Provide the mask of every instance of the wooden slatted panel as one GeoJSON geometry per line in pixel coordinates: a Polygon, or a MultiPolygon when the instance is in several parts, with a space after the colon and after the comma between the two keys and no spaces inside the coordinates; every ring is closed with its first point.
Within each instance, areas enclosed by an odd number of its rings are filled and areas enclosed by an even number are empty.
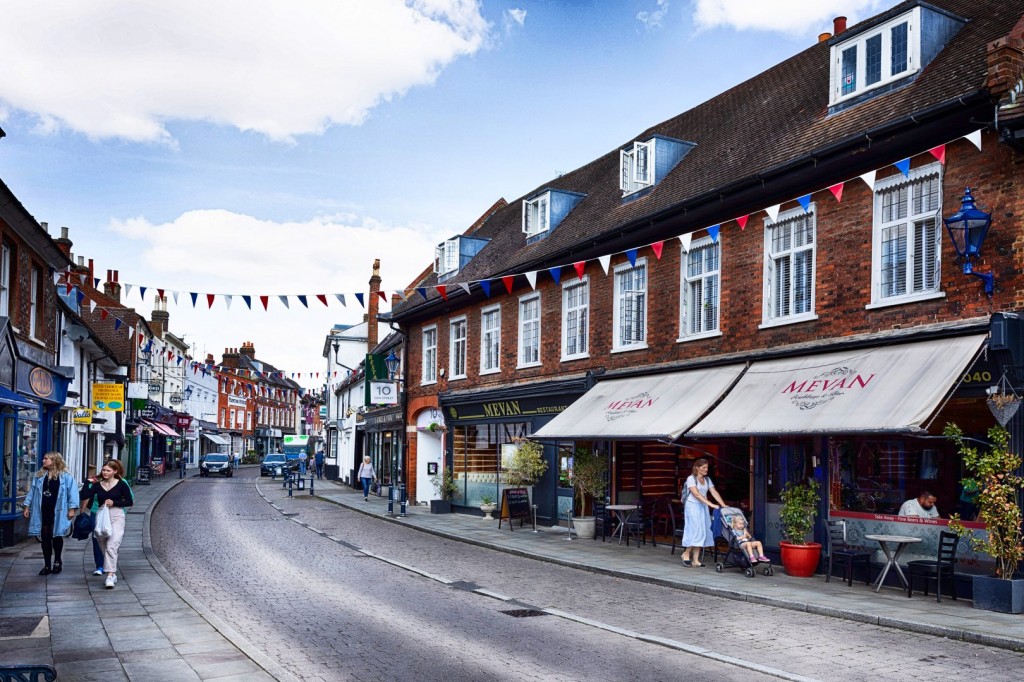
{"type": "Polygon", "coordinates": [[[615,488],[616,494],[613,499],[621,503],[627,503],[636,500],[639,495],[640,451],[639,444],[634,442],[620,442],[616,444],[617,450],[616,459],[615,488]],[[628,493],[627,497],[633,497],[631,499],[622,500],[622,493],[628,493]]]}
{"type": "Polygon", "coordinates": [[[673,497],[677,496],[676,484],[677,474],[677,449],[674,445],[657,442],[646,442],[641,444],[641,474],[642,494],[644,498],[673,497]]]}

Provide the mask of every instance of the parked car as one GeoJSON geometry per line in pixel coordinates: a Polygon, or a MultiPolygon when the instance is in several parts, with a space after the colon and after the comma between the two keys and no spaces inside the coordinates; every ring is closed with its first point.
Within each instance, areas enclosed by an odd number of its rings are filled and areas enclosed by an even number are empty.
{"type": "Polygon", "coordinates": [[[233,471],[230,456],[224,453],[210,453],[200,461],[200,476],[205,477],[211,474],[219,474],[228,477],[233,477],[233,471]]]}
{"type": "Polygon", "coordinates": [[[260,472],[261,477],[263,476],[282,475],[286,470],[293,471],[298,471],[299,467],[299,461],[297,457],[289,457],[282,453],[273,453],[265,456],[261,463],[260,472]]]}

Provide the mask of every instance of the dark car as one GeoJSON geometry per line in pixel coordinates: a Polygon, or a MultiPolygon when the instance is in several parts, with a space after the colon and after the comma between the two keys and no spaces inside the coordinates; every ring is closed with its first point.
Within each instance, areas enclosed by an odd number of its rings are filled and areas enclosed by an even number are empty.
{"type": "Polygon", "coordinates": [[[228,477],[233,477],[230,455],[222,453],[212,453],[207,455],[200,463],[200,476],[205,477],[212,474],[219,474],[228,477]]]}
{"type": "Polygon", "coordinates": [[[261,477],[264,476],[281,475],[285,470],[294,471],[298,471],[299,467],[299,461],[297,458],[289,457],[282,453],[273,453],[268,455],[261,461],[260,473],[261,477]]]}

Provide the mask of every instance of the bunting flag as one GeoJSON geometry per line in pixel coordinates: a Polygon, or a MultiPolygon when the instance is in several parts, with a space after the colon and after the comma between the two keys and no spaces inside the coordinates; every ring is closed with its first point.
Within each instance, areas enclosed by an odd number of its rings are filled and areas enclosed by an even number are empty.
{"type": "Polygon", "coordinates": [[[388,298],[386,292],[378,290],[378,294],[379,296],[385,303],[388,302],[388,298]]]}
{"type": "Polygon", "coordinates": [[[683,252],[689,252],[692,241],[692,233],[685,233],[687,234],[680,235],[679,238],[683,252]]]}
{"type": "Polygon", "coordinates": [[[135,329],[133,325],[129,325],[126,331],[127,331],[127,335],[130,340],[134,337],[135,329]]]}
{"type": "Polygon", "coordinates": [[[263,306],[266,312],[268,308],[269,296],[264,295],[260,295],[259,297],[260,301],[263,306]]]}
{"type": "Polygon", "coordinates": [[[468,295],[471,293],[470,283],[460,283],[459,285],[462,290],[468,295]]]}
{"type": "Polygon", "coordinates": [[[652,249],[655,254],[657,260],[660,260],[662,256],[664,241],[659,241],[650,245],[652,249]]]}
{"type": "Polygon", "coordinates": [[[586,261],[578,261],[573,264],[573,266],[576,272],[578,278],[582,278],[584,274],[586,265],[586,261]]]}
{"type": "Polygon", "coordinates": [[[811,194],[806,194],[797,198],[798,203],[800,204],[804,211],[808,213],[811,200],[811,194]]]}
{"type": "Polygon", "coordinates": [[[198,295],[196,292],[190,292],[190,295],[193,307],[194,308],[196,307],[198,295]]]}
{"type": "Polygon", "coordinates": [[[132,286],[133,285],[125,283],[127,284],[124,285],[125,291],[125,295],[126,299],[129,296],[132,286]]]}
{"type": "Polygon", "coordinates": [[[176,362],[176,364],[180,366],[180,365],[184,358],[182,356],[178,356],[176,362]]]}
{"type": "Polygon", "coordinates": [[[328,307],[328,302],[325,294],[317,294],[316,297],[325,307],[328,307]]]}
{"type": "Polygon", "coordinates": [[[290,306],[288,300],[288,296],[286,295],[278,295],[279,299],[286,309],[290,309],[290,306]]]}
{"type": "Polygon", "coordinates": [[[230,309],[233,298],[233,295],[226,294],[222,295],[224,296],[226,303],[226,307],[229,311],[230,309]]]}
{"type": "Polygon", "coordinates": [[[845,182],[840,182],[828,188],[835,198],[837,202],[841,202],[845,182]]]}
{"type": "Polygon", "coordinates": [[[147,288],[148,287],[141,286],[139,287],[140,293],[140,300],[145,301],[145,295],[147,288]]]}
{"type": "Polygon", "coordinates": [[[749,214],[747,215],[736,218],[736,221],[742,231],[745,230],[749,217],[749,214]]]}
{"type": "Polygon", "coordinates": [[[66,288],[65,295],[69,295],[74,287],[72,283],[68,279],[66,286],[66,288]]]}
{"type": "Polygon", "coordinates": [[[706,228],[713,242],[717,243],[721,227],[720,223],[706,228]]]}
{"type": "Polygon", "coordinates": [[[490,299],[491,291],[491,285],[489,280],[481,280],[479,283],[484,292],[486,297],[490,299]]]}
{"type": "Polygon", "coordinates": [[[877,171],[872,170],[859,176],[864,182],[868,185],[872,192],[874,191],[875,182],[876,176],[877,171]]]}
{"type": "Polygon", "coordinates": [[[417,287],[416,290],[421,296],[425,301],[427,298],[427,291],[425,287],[417,287]]]}
{"type": "Polygon", "coordinates": [[[364,294],[362,292],[358,292],[354,294],[361,307],[365,308],[364,298],[364,294]]]}
{"type": "Polygon", "coordinates": [[[248,309],[251,310],[251,296],[249,295],[242,295],[243,300],[247,306],[248,309]]]}
{"type": "Polygon", "coordinates": [[[297,295],[297,297],[299,301],[303,306],[303,307],[308,309],[307,297],[304,295],[297,295]]]}
{"type": "Polygon", "coordinates": [[[982,129],[979,129],[969,134],[963,136],[975,145],[980,152],[982,148],[982,142],[981,137],[982,129]]]}
{"type": "Polygon", "coordinates": [[[560,265],[555,267],[547,269],[549,273],[556,285],[560,284],[561,273],[561,269],[560,265]]]}
{"type": "Polygon", "coordinates": [[[635,249],[630,249],[625,252],[626,257],[630,263],[631,267],[635,267],[637,256],[638,250],[634,248],[635,249]]]}
{"type": "Polygon", "coordinates": [[[781,208],[781,204],[776,204],[765,209],[771,222],[776,223],[778,219],[778,215],[781,208]]]}
{"type": "Polygon", "coordinates": [[[393,290],[392,294],[398,296],[401,301],[407,301],[408,297],[403,290],[393,290]]]}
{"type": "Polygon", "coordinates": [[[89,304],[90,312],[90,313],[94,313],[96,307],[96,303],[95,300],[90,300],[89,304]]]}
{"type": "Polygon", "coordinates": [[[172,297],[176,307],[178,304],[178,300],[179,292],[177,291],[172,291],[172,297]]]}
{"type": "Polygon", "coordinates": [[[337,299],[343,307],[346,307],[346,302],[345,295],[343,294],[335,294],[335,295],[337,299]]]}
{"type": "Polygon", "coordinates": [[[532,290],[536,290],[537,271],[532,271],[524,273],[524,274],[532,290]]]}
{"type": "Polygon", "coordinates": [[[97,277],[98,278],[94,278],[94,289],[99,289],[100,284],[101,280],[97,277]]]}
{"type": "Polygon", "coordinates": [[[904,159],[893,164],[905,177],[909,178],[909,173],[911,161],[909,157],[904,159]]]}
{"type": "Polygon", "coordinates": [[[101,320],[106,320],[109,314],[107,310],[108,309],[103,309],[102,308],[100,318],[101,316],[101,320]]]}
{"type": "Polygon", "coordinates": [[[942,144],[932,148],[928,151],[939,161],[940,165],[945,165],[945,149],[946,145],[942,144]]]}
{"type": "Polygon", "coordinates": [[[435,289],[436,289],[444,301],[448,301],[446,289],[446,285],[436,285],[435,289]]]}
{"type": "Polygon", "coordinates": [[[115,331],[117,331],[123,323],[120,318],[115,318],[114,327],[115,331]]]}
{"type": "Polygon", "coordinates": [[[607,276],[609,271],[610,265],[611,255],[610,254],[602,256],[598,257],[599,263],[603,269],[605,275],[607,276]]]}
{"type": "Polygon", "coordinates": [[[513,291],[514,275],[509,275],[501,278],[509,295],[511,295],[513,291]]]}
{"type": "Polygon", "coordinates": [[[206,298],[208,303],[208,309],[211,309],[214,301],[215,299],[215,294],[208,294],[210,293],[206,294],[206,298]]]}
{"type": "Polygon", "coordinates": [[[164,290],[159,288],[157,290],[159,298],[162,300],[165,299],[164,290]]]}

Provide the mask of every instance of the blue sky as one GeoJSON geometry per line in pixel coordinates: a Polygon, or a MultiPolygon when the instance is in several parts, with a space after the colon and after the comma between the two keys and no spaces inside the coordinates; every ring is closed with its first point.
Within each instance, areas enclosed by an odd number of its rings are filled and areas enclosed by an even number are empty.
{"type": "MultiPolygon", "coordinates": [[[[0,177],[56,237],[62,224],[70,227],[75,255],[94,259],[97,270],[118,269],[122,282],[177,291],[224,294],[310,295],[310,311],[292,298],[288,309],[272,299],[269,312],[247,310],[239,298],[192,310],[187,294],[170,306],[171,330],[194,342],[199,356],[253,341],[258,356],[316,386],[309,372],[323,371],[322,344],[331,324],[359,322],[363,312],[354,301],[324,308],[312,295],[365,291],[373,258],[380,258],[384,289],[401,289],[431,262],[434,244],[466,228],[500,197],[510,200],[633,139],[641,131],[697,104],[810,46],[840,13],[853,23],[897,3],[891,0],[625,0],[497,2],[466,0],[261,0],[258,13],[244,0],[112,0],[0,1],[0,124],[8,135],[0,143],[0,177]]],[[[147,315],[154,305],[133,290],[126,302],[147,315]]]]}

